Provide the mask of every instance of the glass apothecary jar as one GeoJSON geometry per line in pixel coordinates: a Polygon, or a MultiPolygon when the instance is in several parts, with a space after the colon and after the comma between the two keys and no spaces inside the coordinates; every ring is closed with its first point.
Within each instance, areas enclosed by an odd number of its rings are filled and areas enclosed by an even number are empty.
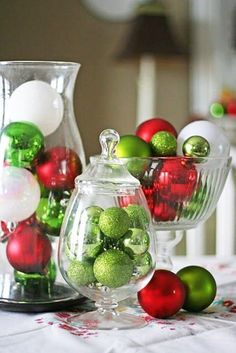
{"type": "Polygon", "coordinates": [[[72,290],[65,282],[60,275],[54,254],[57,247],[58,239],[67,204],[73,190],[75,177],[81,173],[85,163],[85,157],[82,143],[75,119],[73,104],[73,96],[75,81],[80,67],[79,63],[62,62],[30,61],[0,62],[0,121],[1,125],[0,142],[0,255],[0,308],[9,310],[26,311],[39,311],[57,309],[73,304],[80,299],[76,291],[72,290]]]}
{"type": "Polygon", "coordinates": [[[76,315],[68,319],[69,324],[90,328],[107,329],[119,329],[144,326],[146,322],[142,318],[117,311],[118,302],[127,298],[138,292],[148,283],[152,276],[155,268],[154,241],[149,210],[139,181],[132,176],[123,165],[114,155],[114,151],[119,139],[118,133],[110,128],[102,132],[100,136],[100,142],[102,146],[102,154],[91,162],[84,173],[76,178],[76,187],[70,200],[62,226],[59,247],[59,265],[63,276],[70,286],[74,288],[80,293],[94,301],[98,310],[80,315],[76,315]]]}

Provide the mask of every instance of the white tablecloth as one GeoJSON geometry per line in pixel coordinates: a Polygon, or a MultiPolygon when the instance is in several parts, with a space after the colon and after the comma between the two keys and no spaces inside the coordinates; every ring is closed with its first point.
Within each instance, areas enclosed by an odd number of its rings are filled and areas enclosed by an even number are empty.
{"type": "Polygon", "coordinates": [[[170,319],[153,319],[136,306],[125,309],[135,314],[144,316],[148,323],[145,328],[120,331],[101,331],[70,327],[65,321],[66,316],[75,314],[67,311],[54,313],[26,314],[0,311],[0,353],[101,353],[144,353],[166,353],[178,351],[182,353],[220,352],[235,353],[236,347],[236,261],[221,262],[213,260],[205,259],[178,261],[174,258],[175,269],[194,264],[202,264],[212,272],[216,279],[218,286],[218,293],[213,305],[204,312],[197,314],[193,314],[181,311],[170,319]]]}

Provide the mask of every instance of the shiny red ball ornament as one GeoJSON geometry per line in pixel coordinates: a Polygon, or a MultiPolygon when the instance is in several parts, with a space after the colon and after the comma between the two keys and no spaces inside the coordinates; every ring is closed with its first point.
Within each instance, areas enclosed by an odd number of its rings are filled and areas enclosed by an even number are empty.
{"type": "Polygon", "coordinates": [[[176,209],[167,203],[162,201],[159,201],[155,203],[152,214],[154,221],[159,222],[173,221],[174,220],[176,216],[176,209]]]}
{"type": "Polygon", "coordinates": [[[65,147],[57,146],[48,150],[40,156],[40,158],[36,167],[36,171],[39,181],[47,188],[52,190],[57,189],[70,189],[74,188],[74,180],[82,171],[82,165],[80,160],[77,154],[71,149],[65,147]]]}
{"type": "Polygon", "coordinates": [[[154,184],[158,197],[166,201],[173,202],[182,202],[187,200],[191,198],[195,189],[197,182],[197,171],[194,165],[189,161],[183,158],[177,158],[170,158],[164,161],[162,167],[158,166],[154,172],[154,177],[155,179],[154,184]]]}
{"type": "Polygon", "coordinates": [[[177,138],[177,134],[176,130],[173,125],[164,119],[160,118],[153,118],[148,120],[147,120],[142,123],[137,127],[136,131],[136,135],[138,136],[148,143],[150,142],[154,134],[160,131],[167,131],[171,133],[177,138]]]}
{"type": "Polygon", "coordinates": [[[150,282],[142,290],[138,292],[138,299],[141,306],[145,312],[152,316],[156,318],[166,318],[170,317],[178,312],[182,307],[184,303],[186,294],[186,290],[184,285],[177,275],[170,271],[166,270],[156,270],[150,282]]]}
{"type": "Polygon", "coordinates": [[[8,261],[15,270],[27,273],[43,273],[43,271],[50,259],[52,254],[52,250],[51,243],[47,236],[42,233],[39,227],[26,225],[22,225],[19,229],[17,229],[9,236],[6,251],[8,261]]]}

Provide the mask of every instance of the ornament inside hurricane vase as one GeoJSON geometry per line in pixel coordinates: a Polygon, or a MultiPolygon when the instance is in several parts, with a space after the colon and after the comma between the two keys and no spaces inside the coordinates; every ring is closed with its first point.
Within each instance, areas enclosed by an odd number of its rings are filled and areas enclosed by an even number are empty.
{"type": "Polygon", "coordinates": [[[61,227],[68,201],[74,188],[74,180],[81,173],[85,163],[85,157],[82,142],[75,118],[73,104],[74,87],[80,64],[69,62],[32,61],[14,61],[10,62],[0,62],[1,93],[0,98],[0,119],[1,123],[0,142],[0,204],[1,256],[4,266],[0,268],[1,275],[0,308],[19,311],[34,311],[55,310],[78,302],[82,299],[74,290],[69,287],[60,275],[55,254],[61,227]]]}
{"type": "Polygon", "coordinates": [[[76,178],[76,187],[71,197],[66,214],[63,222],[59,245],[59,265],[63,276],[70,285],[83,295],[95,301],[96,311],[73,316],[67,320],[71,325],[95,329],[120,329],[145,326],[146,322],[142,318],[122,312],[118,308],[118,302],[132,296],[144,287],[152,277],[155,266],[155,250],[153,232],[148,207],[139,181],[130,174],[119,159],[114,156],[114,151],[119,139],[118,132],[108,129],[101,132],[100,141],[102,148],[102,155],[92,158],[90,163],[84,173],[76,178]],[[129,206],[126,208],[126,200],[129,200],[129,206]]]}

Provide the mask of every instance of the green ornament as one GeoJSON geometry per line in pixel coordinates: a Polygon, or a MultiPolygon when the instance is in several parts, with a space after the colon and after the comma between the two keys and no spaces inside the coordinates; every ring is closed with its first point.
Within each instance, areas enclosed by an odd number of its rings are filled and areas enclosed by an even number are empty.
{"type": "Polygon", "coordinates": [[[76,286],[85,286],[94,283],[96,280],[94,276],[93,267],[93,263],[88,261],[82,261],[75,260],[71,261],[67,270],[67,275],[70,282],[76,286]]]}
{"type": "Polygon", "coordinates": [[[148,169],[150,164],[150,160],[147,158],[136,158],[135,157],[125,160],[126,167],[131,174],[136,178],[140,180],[141,179],[142,179],[145,173],[148,169]]]}
{"type": "Polygon", "coordinates": [[[67,204],[69,199],[69,194],[64,194],[64,198],[58,199],[57,194],[56,196],[52,190],[47,198],[41,198],[38,207],[36,211],[36,219],[47,233],[47,234],[55,236],[59,236],[61,227],[64,217],[67,204]]]}
{"type": "Polygon", "coordinates": [[[205,200],[207,195],[207,184],[206,182],[204,186],[200,185],[200,187],[196,189],[192,197],[189,201],[184,207],[184,208],[182,212],[182,216],[189,219],[196,218],[203,209],[204,212],[203,205],[205,204],[205,200]]]}
{"type": "Polygon", "coordinates": [[[188,266],[184,268],[177,272],[177,275],[181,280],[184,284],[187,290],[186,293],[186,298],[184,303],[183,308],[184,309],[191,312],[199,312],[205,309],[211,304],[215,297],[217,288],[216,283],[214,278],[210,272],[204,268],[199,266],[188,266]]]}
{"type": "Polygon", "coordinates": [[[126,254],[119,250],[113,249],[104,252],[95,259],[94,266],[94,273],[96,278],[98,282],[105,286],[112,288],[117,288],[122,286],[128,283],[132,277],[133,271],[133,263],[130,257],[126,254]]]}
{"type": "Polygon", "coordinates": [[[97,206],[90,206],[83,210],[82,214],[81,215],[81,222],[83,222],[97,224],[99,223],[99,219],[101,214],[103,211],[103,209],[101,207],[97,206]]]}
{"type": "Polygon", "coordinates": [[[225,112],[225,108],[224,107],[221,103],[215,102],[211,104],[210,108],[210,112],[212,116],[212,117],[217,118],[222,118],[224,116],[225,112]]]}
{"type": "Polygon", "coordinates": [[[2,131],[0,137],[0,144],[5,153],[4,157],[7,164],[11,166],[26,168],[30,168],[34,165],[35,160],[43,149],[44,147],[44,137],[40,130],[34,124],[27,122],[12,122],[5,127],[2,131]]]}
{"type": "MultiPolygon", "coordinates": [[[[182,149],[184,155],[188,157],[206,157],[209,155],[210,151],[210,145],[209,143],[204,137],[195,135],[197,136],[192,136],[187,139],[184,143],[182,149]]],[[[203,160],[201,159],[198,161],[200,162],[203,160]]]]}
{"type": "Polygon", "coordinates": [[[128,231],[123,238],[122,237],[124,247],[124,251],[130,254],[136,255],[140,255],[145,253],[148,249],[149,248],[150,240],[149,236],[147,232],[141,229],[136,228],[132,228],[128,230],[128,231]]]}
{"type": "Polygon", "coordinates": [[[174,135],[166,131],[160,131],[153,135],[153,136],[150,142],[150,144],[155,156],[174,156],[176,155],[177,145],[177,141],[174,135]]]}
{"type": "Polygon", "coordinates": [[[137,228],[146,229],[150,221],[149,216],[145,209],[141,206],[133,204],[130,204],[130,205],[124,208],[124,209],[128,214],[130,218],[131,223],[130,227],[133,228],[137,228]]]}
{"type": "Polygon", "coordinates": [[[151,155],[151,149],[148,143],[147,143],[139,137],[135,135],[125,135],[120,137],[120,140],[116,148],[116,155],[118,158],[141,157],[150,157],[151,155]]]}
{"type": "Polygon", "coordinates": [[[25,292],[33,294],[40,296],[40,293],[45,292],[50,293],[51,287],[52,286],[56,279],[57,271],[55,262],[51,259],[48,264],[44,270],[45,274],[33,273],[26,273],[14,270],[14,278],[17,283],[24,287],[25,292]]]}
{"type": "Polygon", "coordinates": [[[99,220],[99,226],[102,232],[108,237],[115,238],[113,239],[118,239],[122,237],[128,230],[130,225],[130,219],[127,213],[124,209],[117,207],[110,207],[101,213],[99,220]]]}
{"type": "Polygon", "coordinates": [[[134,256],[134,275],[136,278],[140,278],[145,276],[149,273],[148,272],[152,270],[154,265],[153,262],[151,254],[148,252],[144,253],[146,254],[134,256]]]}

